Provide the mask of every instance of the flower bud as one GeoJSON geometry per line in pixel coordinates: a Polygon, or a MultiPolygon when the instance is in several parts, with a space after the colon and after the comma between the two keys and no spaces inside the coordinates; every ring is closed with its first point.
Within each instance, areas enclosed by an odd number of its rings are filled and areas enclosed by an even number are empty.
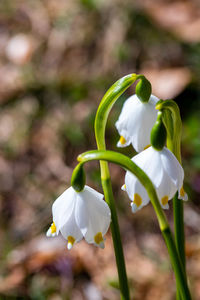
{"type": "Polygon", "coordinates": [[[72,174],[71,180],[71,184],[75,191],[77,192],[81,192],[84,188],[86,181],[85,173],[83,167],[83,163],[82,165],[81,163],[77,165],[74,170],[72,174]]]}
{"type": "Polygon", "coordinates": [[[137,96],[140,100],[140,101],[144,102],[148,102],[150,98],[152,90],[150,82],[143,76],[141,76],[140,81],[137,83],[135,91],[137,96]]]}
{"type": "Polygon", "coordinates": [[[154,148],[159,151],[162,150],[165,145],[167,136],[167,132],[162,120],[162,112],[159,112],[158,115],[157,120],[153,127],[151,131],[151,144],[153,147],[154,148]]]}

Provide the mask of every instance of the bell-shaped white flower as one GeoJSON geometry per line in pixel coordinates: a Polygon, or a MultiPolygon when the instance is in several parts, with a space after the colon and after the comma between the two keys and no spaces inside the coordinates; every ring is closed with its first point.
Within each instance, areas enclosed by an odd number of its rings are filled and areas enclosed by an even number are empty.
{"type": "MultiPolygon", "coordinates": [[[[160,151],[155,150],[153,147],[149,147],[149,148],[143,151],[132,158],[132,161],[144,171],[148,176],[151,180],[154,185],[159,199],[162,207],[165,209],[169,209],[168,201],[174,196],[177,191],[179,192],[179,198],[183,200],[187,200],[187,195],[184,190],[183,187],[184,172],[182,167],[172,152],[165,147],[160,151]]],[[[143,207],[149,203],[149,198],[147,193],[144,187],[134,175],[127,170],[125,177],[125,185],[121,188],[126,191],[128,195],[131,200],[132,211],[135,212],[143,207]]]]}
{"type": "Polygon", "coordinates": [[[124,104],[120,115],[118,120],[115,125],[121,137],[120,138],[117,144],[118,147],[125,147],[131,144],[137,152],[144,150],[150,143],[150,136],[151,130],[153,126],[156,121],[157,116],[157,112],[155,106],[159,99],[155,96],[151,95],[148,102],[141,102],[137,96],[138,95],[133,95],[126,100],[124,104]]]}
{"type": "Polygon", "coordinates": [[[111,219],[111,215],[110,210],[107,204],[103,199],[104,196],[88,186],[85,186],[81,192],[77,192],[71,187],[69,188],[54,201],[52,208],[53,222],[51,226],[48,230],[46,234],[48,236],[56,236],[60,231],[63,236],[68,242],[67,249],[71,249],[74,244],[78,242],[84,237],[88,243],[93,243],[101,248],[104,248],[104,237],[109,227],[111,219]]]}

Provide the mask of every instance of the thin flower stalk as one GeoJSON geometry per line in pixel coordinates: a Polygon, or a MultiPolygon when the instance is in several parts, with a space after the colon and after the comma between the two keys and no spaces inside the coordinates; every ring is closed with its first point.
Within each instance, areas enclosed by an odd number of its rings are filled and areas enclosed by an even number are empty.
{"type": "MultiPolygon", "coordinates": [[[[156,109],[162,111],[164,114],[164,120],[166,127],[168,131],[167,138],[167,146],[174,154],[180,163],[181,165],[181,139],[182,125],[179,108],[176,103],[172,100],[161,100],[156,104],[156,109]]],[[[182,263],[184,272],[186,273],[185,246],[184,222],[184,211],[183,202],[179,200],[178,194],[176,194],[173,199],[173,203],[174,225],[174,230],[176,246],[182,263]]],[[[179,300],[181,299],[180,292],[177,288],[177,295],[176,299],[179,300]]]]}
{"type": "MultiPolygon", "coordinates": [[[[109,206],[111,211],[111,230],[114,248],[119,281],[120,291],[122,300],[129,300],[130,298],[128,282],[123,251],[117,214],[113,196],[112,187],[108,165],[106,161],[100,161],[101,176],[101,180],[104,193],[105,199],[109,206]]],[[[98,108],[95,120],[95,133],[98,150],[106,150],[105,139],[105,130],[108,116],[111,109],[115,102],[123,92],[139,78],[137,74],[131,74],[122,78],[115,83],[111,87],[106,93],[103,98],[98,108]]]]}

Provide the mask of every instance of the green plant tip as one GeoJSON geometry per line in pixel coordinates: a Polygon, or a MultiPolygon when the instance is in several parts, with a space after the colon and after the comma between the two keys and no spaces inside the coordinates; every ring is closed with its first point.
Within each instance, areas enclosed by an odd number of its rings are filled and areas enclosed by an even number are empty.
{"type": "Polygon", "coordinates": [[[140,100],[140,101],[144,102],[148,102],[150,98],[152,92],[152,88],[150,82],[143,76],[141,76],[140,79],[141,80],[137,83],[135,91],[137,96],[140,100]]]}
{"type": "Polygon", "coordinates": [[[83,168],[83,164],[79,163],[75,168],[72,174],[71,180],[71,184],[75,191],[76,190],[77,192],[81,192],[84,188],[86,182],[86,178],[85,173],[83,168]]]}

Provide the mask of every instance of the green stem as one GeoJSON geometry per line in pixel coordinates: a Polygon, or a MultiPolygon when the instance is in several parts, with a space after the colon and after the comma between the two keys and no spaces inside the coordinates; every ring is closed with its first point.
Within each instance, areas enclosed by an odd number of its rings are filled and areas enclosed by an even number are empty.
{"type": "MultiPolygon", "coordinates": [[[[184,217],[183,200],[182,202],[179,198],[178,200],[178,194],[177,192],[173,199],[173,207],[174,221],[174,225],[175,239],[177,250],[179,254],[183,267],[183,269],[186,276],[186,272],[185,253],[185,243],[184,224],[184,217]],[[181,247],[182,245],[182,249],[181,247]]],[[[177,288],[177,293],[176,298],[177,300],[181,300],[182,299],[181,297],[180,292],[177,288]]]]}
{"type": "Polygon", "coordinates": [[[159,100],[161,101],[157,102],[156,107],[155,107],[157,110],[164,111],[165,116],[164,117],[164,122],[167,128],[168,132],[167,141],[167,145],[169,145],[170,149],[175,155],[180,163],[181,163],[181,150],[180,152],[181,139],[182,123],[181,121],[179,108],[177,104],[172,100],[159,100]],[[171,114],[168,113],[170,112],[171,114]]]}
{"type": "Polygon", "coordinates": [[[125,263],[120,233],[118,221],[117,214],[114,201],[111,183],[110,177],[106,179],[102,179],[102,185],[104,192],[105,199],[106,199],[111,211],[111,231],[112,235],[115,254],[116,259],[116,263],[118,271],[119,283],[121,295],[121,299],[124,300],[128,300],[130,299],[128,282],[126,271],[125,263]]]}
{"type": "MultiPolygon", "coordinates": [[[[165,215],[162,209],[154,187],[149,177],[145,174],[143,170],[138,167],[131,159],[124,155],[113,151],[101,151],[95,150],[93,151],[89,151],[79,155],[78,160],[81,164],[83,164],[89,161],[98,160],[107,161],[118,164],[126,170],[130,171],[134,175],[137,177],[146,190],[156,213],[161,231],[166,243],[168,250],[170,258],[175,274],[180,294],[183,300],[188,300],[192,299],[188,288],[187,281],[179,255],[177,251],[169,225],[165,215]]],[[[128,298],[121,298],[124,299],[130,299],[128,298]]]]}
{"type": "MultiPolygon", "coordinates": [[[[162,100],[157,103],[156,108],[164,112],[164,118],[166,127],[168,131],[167,138],[167,146],[174,154],[181,164],[181,136],[182,124],[180,116],[180,112],[178,107],[176,103],[172,100],[168,100],[162,101],[162,100]]],[[[176,245],[182,264],[185,275],[186,274],[185,251],[185,245],[184,222],[184,211],[183,202],[178,199],[178,194],[177,192],[173,199],[173,203],[174,225],[175,241],[176,245]]],[[[180,292],[177,287],[177,294],[176,299],[179,300],[181,299],[180,292]]]]}
{"type": "Polygon", "coordinates": [[[134,74],[130,74],[120,79],[111,86],[102,99],[99,106],[96,114],[95,123],[95,133],[96,137],[97,145],[99,149],[105,149],[105,129],[109,113],[112,108],[112,107],[121,94],[129,87],[138,79],[140,78],[139,75],[134,74]]]}
{"type": "MultiPolygon", "coordinates": [[[[116,209],[114,201],[110,176],[108,165],[105,161],[100,161],[101,174],[101,178],[105,199],[109,206],[111,211],[111,217],[112,221],[111,226],[111,230],[114,248],[118,273],[120,289],[121,293],[121,299],[126,300],[130,300],[128,282],[127,277],[124,257],[119,227],[116,209]]],[[[106,93],[103,98],[98,108],[95,120],[95,133],[97,144],[98,150],[106,150],[105,139],[105,130],[108,116],[111,109],[114,103],[125,90],[138,79],[140,79],[140,76],[135,74],[131,74],[122,78],[112,85],[110,89],[106,93]]]]}

